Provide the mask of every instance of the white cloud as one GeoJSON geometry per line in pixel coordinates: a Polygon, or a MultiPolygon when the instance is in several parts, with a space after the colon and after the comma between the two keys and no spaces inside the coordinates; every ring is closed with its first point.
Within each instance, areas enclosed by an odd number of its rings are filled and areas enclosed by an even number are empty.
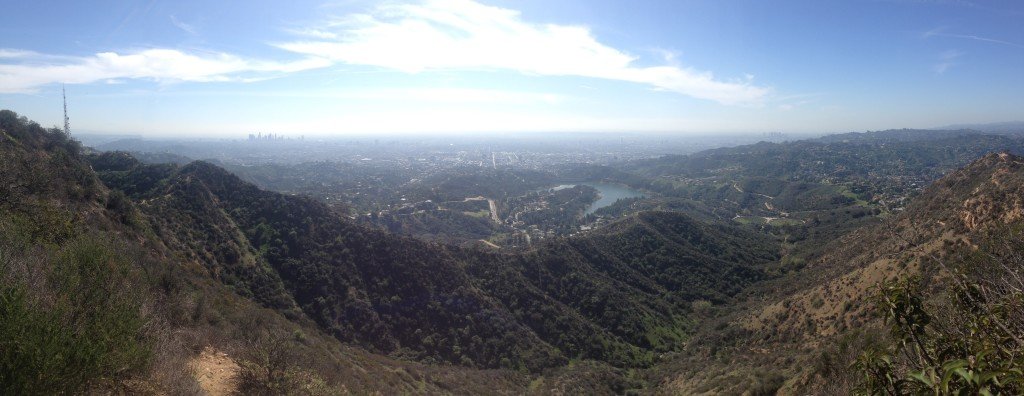
{"type": "Polygon", "coordinates": [[[487,103],[509,104],[516,105],[543,104],[552,105],[563,103],[567,99],[565,96],[553,93],[508,91],[487,89],[457,88],[402,88],[400,89],[381,89],[365,91],[354,91],[337,93],[330,95],[336,98],[363,100],[410,101],[426,103],[433,103],[444,102],[474,104],[487,103]]]}
{"type": "MultiPolygon", "coordinates": [[[[258,92],[244,91],[209,91],[189,92],[188,95],[222,95],[231,96],[240,95],[282,98],[296,98],[340,100],[362,103],[374,101],[385,102],[389,104],[408,103],[418,106],[426,106],[442,103],[453,103],[464,105],[494,104],[527,106],[534,105],[558,105],[570,101],[572,97],[552,92],[512,91],[506,90],[467,88],[453,88],[405,87],[401,88],[340,89],[300,90],[263,90],[258,92]]],[[[146,91],[142,94],[149,95],[153,93],[146,91]]]]}
{"type": "Polygon", "coordinates": [[[0,50],[0,58],[15,59],[21,62],[0,64],[0,93],[20,93],[33,92],[41,86],[52,83],[82,84],[125,79],[145,79],[161,82],[191,81],[196,82],[231,81],[254,81],[274,73],[285,73],[329,66],[329,61],[313,57],[291,62],[279,62],[251,60],[228,54],[218,53],[204,56],[194,55],[171,49],[150,49],[128,54],[105,52],[87,57],[57,57],[16,50],[0,50]]]}
{"type": "Polygon", "coordinates": [[[964,53],[960,51],[954,50],[947,50],[939,55],[939,62],[933,65],[933,70],[935,74],[939,75],[943,74],[952,67],[957,64],[956,60],[964,55],[964,53]]]}
{"type": "Polygon", "coordinates": [[[40,54],[33,51],[22,50],[14,49],[0,48],[0,59],[20,59],[36,57],[40,56],[40,54]]]}
{"type": "MultiPolygon", "coordinates": [[[[104,52],[89,56],[52,55],[17,49],[0,49],[0,93],[30,93],[47,84],[58,83],[77,84],[123,82],[140,79],[161,82],[252,82],[277,77],[281,74],[326,67],[339,63],[376,66],[383,69],[411,73],[433,70],[509,70],[529,75],[586,77],[643,84],[657,90],[673,92],[726,104],[759,105],[767,99],[770,89],[754,84],[752,75],[745,75],[733,80],[718,79],[712,73],[679,66],[676,52],[661,50],[663,65],[639,66],[635,56],[599,42],[586,27],[530,23],[522,20],[518,11],[485,5],[469,0],[429,0],[415,4],[388,3],[367,14],[351,14],[320,25],[287,30],[295,39],[275,46],[303,55],[302,59],[291,61],[256,60],[225,53],[192,53],[174,49],[152,49],[130,52],[104,52]]],[[[554,96],[498,95],[493,92],[448,90],[430,93],[442,101],[498,101],[559,103],[563,98],[554,96]]],[[[186,32],[195,33],[195,28],[171,16],[171,23],[186,32]]]]}
{"type": "Polygon", "coordinates": [[[300,28],[298,29],[285,29],[286,32],[299,36],[303,36],[320,39],[337,39],[337,34],[327,31],[319,29],[309,28],[300,28]]]}
{"type": "Polygon", "coordinates": [[[310,39],[278,43],[277,47],[293,52],[349,64],[370,65],[411,73],[433,70],[467,69],[510,70],[522,73],[550,76],[578,76],[641,83],[654,88],[727,104],[758,104],[770,93],[768,88],[754,85],[749,78],[733,81],[718,80],[709,72],[702,72],[672,64],[662,66],[642,67],[635,65],[636,57],[597,41],[587,27],[529,23],[522,20],[518,11],[480,4],[470,0],[429,0],[419,4],[391,4],[378,7],[371,14],[354,14],[333,20],[325,26],[305,30],[310,39]]]}
{"type": "Polygon", "coordinates": [[[170,18],[173,25],[186,32],[192,35],[198,35],[198,31],[193,25],[185,23],[179,20],[175,15],[171,15],[170,18]]]}

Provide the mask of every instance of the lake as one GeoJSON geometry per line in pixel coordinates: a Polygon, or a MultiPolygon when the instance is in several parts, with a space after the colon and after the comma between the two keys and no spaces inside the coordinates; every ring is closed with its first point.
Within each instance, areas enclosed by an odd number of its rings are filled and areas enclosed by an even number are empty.
{"type": "Polygon", "coordinates": [[[620,199],[638,197],[642,197],[645,195],[637,190],[622,185],[594,182],[584,182],[573,184],[562,184],[552,188],[554,191],[573,187],[577,185],[585,185],[597,189],[600,195],[598,200],[593,203],[586,209],[585,214],[590,214],[601,208],[609,206],[613,204],[620,199]]]}

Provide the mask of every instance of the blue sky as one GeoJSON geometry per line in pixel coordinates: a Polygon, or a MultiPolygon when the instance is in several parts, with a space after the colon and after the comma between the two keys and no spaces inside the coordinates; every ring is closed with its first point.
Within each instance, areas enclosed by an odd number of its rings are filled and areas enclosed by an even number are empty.
{"type": "Polygon", "coordinates": [[[56,1],[6,1],[0,22],[0,108],[9,108],[49,126],[61,123],[60,83],[66,85],[74,130],[159,136],[241,136],[256,131],[308,136],[379,133],[497,133],[527,131],[730,133],[776,131],[817,133],[1024,120],[1024,1],[895,0],[799,1],[577,1],[573,0],[415,1],[56,1]]]}

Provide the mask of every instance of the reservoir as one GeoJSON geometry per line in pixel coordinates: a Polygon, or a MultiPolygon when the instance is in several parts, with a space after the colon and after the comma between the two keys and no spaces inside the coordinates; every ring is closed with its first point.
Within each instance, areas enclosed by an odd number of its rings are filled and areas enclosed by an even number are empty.
{"type": "Polygon", "coordinates": [[[620,199],[639,197],[643,197],[644,194],[636,190],[623,185],[594,182],[583,182],[574,184],[561,184],[551,189],[555,190],[559,190],[567,188],[571,188],[577,185],[585,185],[596,189],[599,193],[599,199],[593,203],[586,209],[585,214],[590,214],[601,208],[609,206],[613,204],[620,199]]]}

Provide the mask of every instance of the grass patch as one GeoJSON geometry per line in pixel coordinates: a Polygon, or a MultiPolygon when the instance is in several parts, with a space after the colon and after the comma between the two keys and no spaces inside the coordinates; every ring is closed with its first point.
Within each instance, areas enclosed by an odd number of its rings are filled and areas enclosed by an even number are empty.
{"type": "Polygon", "coordinates": [[[732,220],[736,222],[742,224],[765,224],[765,220],[763,217],[753,216],[740,216],[742,217],[737,217],[732,220]]]}
{"type": "Polygon", "coordinates": [[[854,200],[856,205],[864,207],[870,206],[869,202],[864,200],[857,194],[849,190],[849,188],[845,186],[839,186],[839,193],[843,196],[854,200]]]}
{"type": "Polygon", "coordinates": [[[768,222],[769,225],[776,226],[796,226],[804,224],[799,220],[787,218],[775,218],[768,222]]]}
{"type": "Polygon", "coordinates": [[[490,216],[490,211],[488,210],[481,210],[479,211],[473,211],[471,212],[467,211],[461,213],[468,215],[469,216],[480,218],[489,218],[490,216]]]}

